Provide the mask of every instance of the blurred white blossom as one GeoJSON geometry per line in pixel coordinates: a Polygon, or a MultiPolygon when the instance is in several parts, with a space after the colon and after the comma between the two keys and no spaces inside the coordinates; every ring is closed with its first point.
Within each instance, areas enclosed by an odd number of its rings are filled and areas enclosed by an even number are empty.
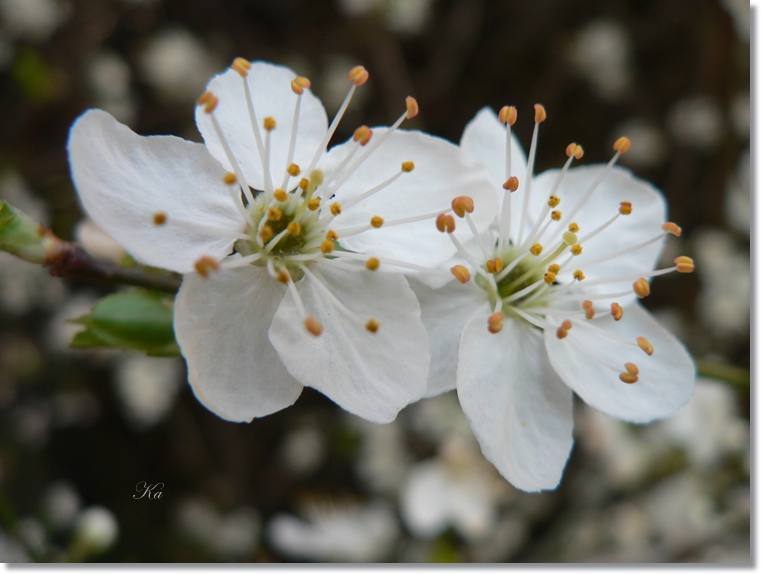
{"type": "Polygon", "coordinates": [[[577,67],[579,71],[590,83],[594,91],[603,98],[610,101],[618,101],[632,84],[632,75],[630,62],[632,49],[631,42],[626,28],[614,20],[598,19],[590,22],[576,34],[571,46],[570,55],[571,62],[577,67]]]}
{"type": "Polygon", "coordinates": [[[163,30],[150,40],[140,56],[139,62],[142,73],[146,81],[157,90],[161,95],[169,100],[180,102],[192,102],[203,92],[209,79],[215,72],[216,68],[204,44],[188,30],[168,28],[163,30]]]}
{"type": "Polygon", "coordinates": [[[707,151],[713,148],[719,141],[723,135],[725,129],[722,111],[716,101],[711,96],[697,96],[678,101],[670,109],[667,114],[666,123],[673,137],[679,144],[703,151],[707,151]]]}
{"type": "Polygon", "coordinates": [[[115,377],[116,391],[121,403],[125,417],[137,430],[145,430],[157,424],[168,414],[173,405],[181,386],[183,371],[182,361],[178,358],[170,357],[151,357],[136,353],[128,353],[117,363],[115,377]]]}
{"type": "Polygon", "coordinates": [[[730,176],[726,185],[725,197],[724,214],[727,222],[731,228],[750,237],[751,225],[751,174],[750,149],[746,148],[741,154],[736,167],[735,174],[730,176]]]}
{"type": "Polygon", "coordinates": [[[82,504],[81,497],[73,485],[66,481],[57,481],[49,486],[43,496],[42,501],[42,513],[45,518],[55,530],[62,530],[71,526],[78,515],[82,504]]]}
{"type": "Polygon", "coordinates": [[[695,232],[692,238],[697,261],[697,268],[701,282],[701,288],[696,303],[701,320],[710,328],[712,334],[720,338],[740,334],[747,333],[750,319],[751,276],[749,252],[737,246],[732,236],[720,230],[712,229],[706,229],[695,232]]]}
{"type": "Polygon", "coordinates": [[[327,443],[325,435],[316,427],[311,425],[304,425],[289,432],[285,438],[281,450],[281,459],[286,468],[295,475],[306,475],[315,471],[323,462],[327,454],[327,443]]]}
{"type": "Polygon", "coordinates": [[[4,531],[0,531],[0,562],[7,563],[21,563],[30,561],[29,557],[21,544],[7,535],[4,531]]]}
{"type": "Polygon", "coordinates": [[[740,140],[745,141],[749,139],[751,127],[750,92],[739,92],[732,97],[730,104],[730,117],[733,129],[736,135],[740,140]]]}
{"type": "Polygon", "coordinates": [[[93,505],[84,509],[77,518],[75,526],[75,542],[85,547],[89,553],[100,553],[109,549],[116,541],[119,535],[119,524],[113,513],[105,507],[93,505]]]}
{"type": "Polygon", "coordinates": [[[220,514],[214,506],[207,500],[193,498],[181,502],[176,513],[176,520],[181,532],[190,539],[205,546],[222,559],[233,560],[240,560],[248,558],[255,552],[259,542],[261,527],[261,523],[258,513],[252,508],[245,506],[241,506],[224,515],[220,514]]]}
{"type": "Polygon", "coordinates": [[[750,42],[750,23],[751,19],[750,12],[750,2],[747,0],[720,0],[721,4],[731,17],[735,33],[739,40],[746,43],[750,42]]]}
{"type": "Polygon", "coordinates": [[[610,139],[614,140],[623,134],[628,137],[632,143],[631,149],[620,160],[623,164],[635,167],[649,168],[659,166],[667,160],[668,146],[665,136],[659,128],[652,123],[640,118],[632,118],[616,126],[610,139]]]}
{"type": "Polygon", "coordinates": [[[356,464],[357,473],[372,491],[382,493],[395,493],[398,489],[411,462],[411,457],[405,445],[405,433],[398,420],[383,425],[370,422],[354,416],[347,415],[350,425],[359,431],[361,438],[361,445],[356,464]]]}
{"type": "Polygon", "coordinates": [[[106,110],[122,123],[133,123],[136,115],[136,104],[131,88],[131,71],[129,65],[118,53],[102,50],[95,54],[88,63],[87,68],[88,81],[94,96],[96,107],[106,110]]]}
{"type": "Polygon", "coordinates": [[[306,521],[288,514],[277,514],[267,526],[268,537],[273,546],[288,557],[305,560],[352,562],[377,562],[389,558],[393,550],[393,545],[399,536],[399,528],[394,513],[385,503],[377,502],[364,505],[348,503],[315,503],[306,506],[304,513],[306,521]]]}
{"type": "Polygon", "coordinates": [[[358,17],[372,13],[376,13],[382,18],[385,25],[390,31],[413,35],[422,33],[431,18],[434,0],[338,0],[337,5],[340,12],[349,17],[358,17]]]}
{"type": "Polygon", "coordinates": [[[63,21],[66,12],[56,0],[0,0],[0,17],[7,32],[14,37],[34,41],[45,41],[63,21]]]}

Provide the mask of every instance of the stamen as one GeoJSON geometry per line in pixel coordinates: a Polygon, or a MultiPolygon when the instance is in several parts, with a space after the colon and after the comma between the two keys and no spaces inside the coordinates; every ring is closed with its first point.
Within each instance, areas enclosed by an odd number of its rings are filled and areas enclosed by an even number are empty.
{"type": "Polygon", "coordinates": [[[282,211],[276,207],[269,207],[267,210],[267,216],[268,220],[273,221],[279,221],[283,216],[282,211]]]}
{"type": "Polygon", "coordinates": [[[681,228],[673,222],[667,222],[661,226],[661,229],[677,237],[681,237],[681,228]]]}
{"type": "Polygon", "coordinates": [[[467,196],[458,196],[452,200],[451,205],[453,210],[458,217],[463,218],[465,217],[466,213],[472,213],[474,210],[474,204],[473,199],[467,196]]]}
{"type": "MultiPolygon", "coordinates": [[[[258,153],[264,170],[269,171],[269,167],[265,168],[264,146],[260,132],[256,114],[254,107],[253,98],[247,79],[243,77],[244,90],[246,95],[247,107],[258,153]]],[[[267,191],[272,190],[272,181],[269,182],[269,189],[267,188],[268,182],[265,181],[266,192],[267,191]]]]}
{"type": "MultiPolygon", "coordinates": [[[[441,211],[437,212],[393,220],[384,220],[378,216],[382,221],[382,226],[387,227],[431,219],[443,215],[441,211]]],[[[341,236],[345,238],[362,233],[376,227],[372,225],[372,219],[371,224],[356,226],[338,230],[341,236]]],[[[453,228],[454,226],[454,219],[453,221],[453,228]]]]}
{"type": "Polygon", "coordinates": [[[625,137],[621,137],[617,139],[612,148],[620,154],[624,154],[630,149],[631,143],[629,139],[625,137]]]}
{"type": "Polygon", "coordinates": [[[440,213],[437,217],[435,222],[437,230],[441,232],[450,234],[455,231],[455,222],[453,217],[448,214],[440,213]]]}
{"type": "MultiPolygon", "coordinates": [[[[451,275],[447,271],[435,268],[430,268],[398,260],[380,257],[373,257],[369,260],[377,260],[380,264],[400,267],[417,271],[433,273],[439,275],[451,275]]],[[[352,252],[339,251],[332,254],[336,257],[340,259],[361,260],[365,260],[366,255],[352,252]]]]}
{"type": "Polygon", "coordinates": [[[332,137],[348,106],[357,87],[365,83],[369,76],[365,68],[361,66],[357,66],[350,71],[348,77],[353,83],[348,93],[334,118],[331,123],[327,132],[321,144],[319,145],[313,158],[309,165],[308,171],[311,171],[317,164],[320,158],[325,151],[329,142],[332,137]]]}
{"type": "Polygon", "coordinates": [[[164,212],[156,212],[153,217],[153,221],[155,225],[160,226],[166,223],[167,219],[167,214],[164,212]]]}
{"type": "Polygon", "coordinates": [[[591,300],[585,300],[581,303],[584,310],[586,319],[589,320],[593,319],[596,313],[593,304],[591,300]]]}
{"type": "Polygon", "coordinates": [[[575,222],[571,222],[568,227],[568,231],[575,233],[575,234],[579,232],[579,225],[575,222]]]}
{"type": "Polygon", "coordinates": [[[503,321],[505,317],[503,313],[498,311],[488,316],[488,331],[494,334],[499,333],[503,328],[503,321]]]}
{"type": "Polygon", "coordinates": [[[417,101],[412,97],[408,96],[406,99],[406,108],[407,110],[406,115],[406,119],[411,119],[418,115],[419,111],[419,107],[417,101]]]}
{"type": "Polygon", "coordinates": [[[251,67],[251,63],[247,60],[243,58],[237,57],[233,62],[231,68],[244,78],[247,77],[249,71],[251,67]]]}
{"type": "Polygon", "coordinates": [[[366,268],[372,271],[376,271],[379,267],[380,263],[379,259],[375,257],[372,257],[367,260],[366,264],[366,268]]]}
{"type": "Polygon", "coordinates": [[[460,283],[466,284],[470,280],[471,276],[470,272],[465,266],[461,265],[456,265],[452,267],[451,266],[450,271],[460,283]]]}
{"type": "Polygon", "coordinates": [[[282,202],[286,201],[288,199],[288,195],[286,191],[282,189],[278,189],[274,191],[274,196],[277,201],[282,202]]]}
{"type": "Polygon", "coordinates": [[[298,77],[291,81],[291,87],[293,92],[298,95],[302,95],[305,89],[310,88],[311,84],[310,80],[304,77],[298,77]]]}
{"type": "Polygon", "coordinates": [[[165,212],[161,212],[153,215],[153,221],[155,225],[163,225],[167,223],[174,226],[196,233],[214,237],[231,238],[245,240],[250,240],[249,236],[243,233],[233,231],[227,228],[220,228],[204,224],[182,220],[167,216],[165,212]]]}
{"type": "Polygon", "coordinates": [[[405,161],[401,163],[401,168],[403,172],[407,173],[411,172],[415,169],[415,165],[413,161],[405,161]]]}
{"type": "Polygon", "coordinates": [[[574,244],[571,248],[571,253],[575,256],[579,256],[582,252],[582,246],[579,244],[574,244]]]}
{"type": "Polygon", "coordinates": [[[311,316],[307,316],[304,321],[305,328],[313,335],[317,337],[322,334],[322,324],[313,317],[311,316]]]}
{"type": "Polygon", "coordinates": [[[615,321],[620,321],[623,316],[623,309],[619,303],[613,302],[611,305],[611,315],[615,321]]]}
{"type": "Polygon", "coordinates": [[[619,379],[623,382],[627,384],[633,384],[637,382],[638,380],[638,375],[627,372],[623,372],[619,374],[619,379]]]}
{"type": "Polygon", "coordinates": [[[653,345],[643,336],[640,336],[636,338],[637,345],[648,355],[651,356],[654,351],[653,345]]]}
{"type": "Polygon", "coordinates": [[[337,202],[334,202],[330,207],[330,211],[333,216],[338,216],[342,211],[341,205],[337,202]]]}
{"type": "Polygon", "coordinates": [[[293,236],[298,236],[300,235],[302,230],[300,222],[297,222],[293,221],[288,224],[287,229],[288,233],[293,236]]]}
{"type": "Polygon", "coordinates": [[[315,211],[319,209],[320,205],[320,199],[318,198],[313,198],[308,202],[307,206],[310,211],[315,211]]]}
{"type": "Polygon", "coordinates": [[[543,246],[539,243],[535,243],[530,249],[530,253],[535,256],[539,256],[543,250],[543,246]]]}
{"type": "Polygon", "coordinates": [[[582,270],[576,270],[573,274],[573,278],[578,281],[581,281],[585,279],[585,276],[582,270]]]}
{"type": "Polygon", "coordinates": [[[210,256],[204,256],[195,262],[194,267],[198,274],[205,278],[209,276],[211,272],[219,270],[220,265],[218,261],[210,256]]]}
{"type": "Polygon", "coordinates": [[[620,203],[619,213],[623,215],[630,215],[632,212],[632,206],[631,202],[625,201],[621,202],[620,203]]]}
{"type": "Polygon", "coordinates": [[[385,181],[356,197],[345,202],[345,208],[348,209],[387,187],[396,181],[404,173],[408,173],[413,170],[405,170],[403,164],[403,169],[395,174],[385,181]]]}
{"type": "Polygon", "coordinates": [[[374,228],[380,228],[383,224],[384,223],[384,219],[377,215],[372,217],[370,221],[370,225],[374,228]]]}
{"type": "Polygon", "coordinates": [[[676,265],[676,271],[679,273],[692,273],[694,270],[694,263],[692,259],[686,256],[680,256],[675,258],[674,262],[676,265]]]}
{"type": "Polygon", "coordinates": [[[263,171],[265,182],[265,193],[273,193],[273,187],[270,166],[271,134],[271,132],[276,128],[276,121],[271,117],[266,117],[263,122],[263,126],[265,130],[264,149],[264,156],[263,171]]]}
{"type": "Polygon", "coordinates": [[[365,327],[368,331],[372,333],[376,333],[379,329],[379,325],[378,321],[372,318],[366,323],[365,327]]]}
{"type": "Polygon", "coordinates": [[[295,105],[288,153],[286,162],[287,168],[282,181],[281,188],[288,188],[289,177],[296,177],[299,173],[299,167],[293,163],[300,115],[301,101],[301,97],[305,88],[309,88],[311,84],[307,78],[302,77],[298,77],[291,81],[292,90],[297,96],[295,105]]]}
{"type": "Polygon", "coordinates": [[[519,244],[523,244],[523,234],[525,223],[527,219],[527,212],[531,190],[532,178],[535,160],[538,136],[539,128],[539,124],[545,120],[547,116],[544,107],[539,104],[535,104],[535,121],[527,166],[527,170],[525,180],[524,198],[518,236],[519,244]]]}
{"type": "Polygon", "coordinates": [[[333,252],[335,249],[335,245],[333,241],[326,239],[321,243],[320,247],[321,251],[323,254],[327,254],[333,252]]]}
{"type": "Polygon", "coordinates": [[[644,298],[650,294],[650,284],[645,278],[641,278],[633,283],[633,289],[636,295],[640,298],[644,298]]]}
{"type": "MultiPolygon", "coordinates": [[[[518,189],[519,181],[516,176],[509,176],[506,180],[502,188],[509,193],[504,194],[501,212],[498,240],[498,251],[503,254],[505,243],[510,240],[511,217],[511,195],[518,189]]],[[[511,148],[510,139],[510,129],[507,130],[506,150],[507,148],[506,173],[510,173],[510,152],[511,148]]]]}
{"type": "MultiPolygon", "coordinates": [[[[665,237],[666,233],[662,233],[644,242],[616,252],[605,255],[590,261],[585,262],[585,265],[589,266],[612,260],[641,249],[658,241],[665,237]]],[[[590,234],[583,239],[586,240],[595,234],[590,234]]]]}
{"type": "Polygon", "coordinates": [[[257,253],[238,258],[232,259],[226,259],[220,263],[220,269],[232,269],[245,266],[258,260],[262,257],[262,253],[257,253]]]}

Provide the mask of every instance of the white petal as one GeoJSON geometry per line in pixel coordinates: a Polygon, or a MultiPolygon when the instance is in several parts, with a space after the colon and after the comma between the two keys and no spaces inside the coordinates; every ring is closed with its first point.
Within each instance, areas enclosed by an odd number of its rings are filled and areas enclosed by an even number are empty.
{"type": "Polygon", "coordinates": [[[574,322],[567,338],[558,339],[554,330],[545,330],[545,341],[551,363],[558,374],[585,402],[608,415],[631,422],[644,423],[669,416],[688,401],[694,389],[695,369],[692,359],[682,344],[661,326],[645,309],[636,303],[624,308],[624,317],[617,323],[609,314],[592,320],[592,324],[634,342],[637,336],[645,336],[654,347],[653,355],[649,357],[640,348],[619,342],[584,327],[581,321],[574,322]],[[574,340],[585,350],[622,371],[626,362],[635,363],[639,369],[639,380],[633,384],[626,384],[619,380],[619,373],[600,365],[567,341],[574,340]]]}
{"type": "MultiPolygon", "coordinates": [[[[360,167],[337,191],[335,200],[341,204],[380,184],[400,171],[402,162],[413,161],[416,167],[412,172],[404,173],[393,184],[356,205],[343,211],[331,227],[337,229],[368,224],[373,216],[378,215],[386,221],[450,210],[452,198],[466,194],[474,200],[475,209],[471,216],[480,232],[486,230],[493,219],[497,204],[495,189],[483,167],[471,166],[460,149],[447,141],[421,133],[396,130],[360,167]]],[[[449,238],[436,230],[434,217],[422,221],[394,226],[386,225],[340,241],[346,248],[372,255],[397,259],[424,266],[435,266],[451,257],[455,250],[449,238]]],[[[351,141],[331,149],[324,162],[325,172],[329,172],[344,158],[355,143],[351,141]]],[[[466,221],[458,219],[455,234],[462,242],[472,236],[466,221]]],[[[374,128],[373,138],[380,138],[386,128],[374,128]]]]}
{"type": "MultiPolygon", "coordinates": [[[[580,240],[618,213],[620,202],[627,201],[632,202],[632,213],[626,216],[622,215],[605,230],[588,241],[582,243],[583,252],[572,261],[559,276],[559,280],[564,283],[571,281],[574,270],[581,269],[588,280],[630,274],[645,274],[654,269],[665,240],[659,240],[647,246],[605,262],[587,266],[585,262],[590,262],[635,246],[663,234],[661,226],[666,220],[666,205],[661,193],[650,184],[633,176],[629,170],[614,167],[572,219],[581,226],[577,235],[580,240]]],[[[569,213],[605,168],[599,165],[570,169],[556,194],[562,200],[556,209],[569,213]]],[[[551,169],[538,176],[533,184],[532,212],[536,217],[546,202],[559,172],[551,169]]],[[[612,293],[630,290],[636,278],[586,288],[585,280],[579,284],[580,289],[589,293],[612,293]]],[[[545,239],[559,229],[557,224],[551,225],[545,239]]],[[[551,244],[544,239],[539,242],[550,249],[551,244]]],[[[633,297],[616,299],[621,302],[633,297]]]]}
{"type": "Polygon", "coordinates": [[[172,217],[234,232],[242,232],[245,225],[223,183],[224,170],[202,145],[169,136],[140,137],[105,112],[91,109],[81,116],[72,127],[68,144],[69,157],[74,181],[85,208],[92,219],[137,259],[143,263],[184,273],[193,270],[193,263],[205,255],[220,259],[229,253],[234,240],[188,231],[172,225],[172,217]],[[164,211],[169,217],[169,222],[161,227],[153,224],[153,215],[164,211]]]}
{"type": "Polygon", "coordinates": [[[522,321],[506,318],[502,331],[496,334],[488,333],[486,317],[475,317],[466,324],[461,342],[457,381],[458,397],[484,455],[514,486],[527,492],[555,488],[559,482],[573,443],[572,393],[554,373],[543,347],[541,331],[522,321]]]}
{"type": "Polygon", "coordinates": [[[303,384],[319,390],[346,410],[374,422],[387,423],[394,420],[399,410],[422,396],[425,390],[429,361],[428,338],[420,318],[420,307],[402,274],[381,273],[365,270],[357,272],[321,266],[319,270],[332,294],[359,318],[349,318],[315,281],[306,276],[296,284],[308,315],[315,317],[323,326],[322,334],[316,337],[306,331],[302,318],[290,292],[284,299],[274,318],[269,334],[272,342],[289,371],[303,384]],[[366,330],[365,324],[372,317],[381,325],[376,334],[366,330]]]}
{"type": "MultiPolygon", "coordinates": [[[[501,187],[506,180],[506,128],[500,122],[494,111],[489,107],[483,107],[465,127],[460,143],[461,147],[471,162],[484,165],[488,168],[492,182],[501,187]]],[[[512,130],[511,145],[511,174],[517,177],[521,182],[524,178],[527,166],[527,158],[521,145],[512,130]]]]}
{"type": "Polygon", "coordinates": [[[409,282],[418,299],[421,307],[421,317],[429,335],[431,359],[427,390],[424,397],[431,397],[456,388],[456,375],[461,334],[466,323],[475,313],[481,313],[481,318],[485,318],[490,314],[486,292],[472,283],[464,285],[455,280],[441,288],[433,289],[410,277],[409,282]]]}
{"type": "MultiPolygon", "coordinates": [[[[271,133],[270,167],[274,186],[280,186],[286,170],[297,95],[291,90],[291,82],[297,75],[288,68],[263,62],[253,62],[246,79],[251,92],[259,130],[264,143],[265,133],[263,123],[265,116],[276,119],[276,127],[271,133]]],[[[242,78],[237,72],[229,69],[211,80],[206,89],[219,97],[219,103],[214,112],[226,139],[250,186],[259,190],[264,189],[263,165],[252,127],[242,78]]],[[[302,95],[294,159],[294,163],[306,170],[327,131],[327,117],[320,100],[307,89],[302,95]]],[[[196,109],[197,125],[211,154],[221,162],[228,170],[232,168],[209,116],[201,106],[196,109]]]]}
{"type": "Polygon", "coordinates": [[[188,366],[189,380],[194,393],[201,403],[222,418],[232,421],[247,421],[273,413],[293,404],[300,395],[302,387],[287,371],[270,342],[267,333],[273,316],[283,297],[283,288],[261,268],[246,267],[232,270],[221,270],[205,279],[194,273],[186,275],[175,302],[175,333],[188,366]]]}

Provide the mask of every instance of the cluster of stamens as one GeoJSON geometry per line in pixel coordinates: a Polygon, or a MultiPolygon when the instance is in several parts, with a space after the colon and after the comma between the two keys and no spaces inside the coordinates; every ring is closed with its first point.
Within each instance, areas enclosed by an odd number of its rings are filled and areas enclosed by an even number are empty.
{"type": "Polygon", "coordinates": [[[322,331],[322,323],[308,314],[294,283],[305,276],[322,287],[327,297],[353,321],[362,323],[369,333],[376,333],[380,326],[377,319],[361,319],[333,295],[323,281],[319,270],[309,264],[318,263],[344,269],[377,271],[382,263],[415,269],[420,267],[395,260],[366,256],[337,248],[338,240],[383,227],[413,222],[436,217],[437,213],[387,221],[380,215],[374,215],[366,225],[343,228],[331,227],[335,218],[372,195],[378,193],[415,168],[413,161],[404,161],[396,174],[342,205],[330,198],[403,121],[419,114],[415,98],[407,97],[405,111],[394,124],[378,138],[367,125],[355,129],[350,151],[335,170],[327,176],[316,167],[349,104],[356,89],[368,80],[368,73],[361,65],[354,68],[347,74],[352,86],[310,163],[305,169],[293,162],[302,96],[311,84],[307,78],[297,76],[290,84],[296,99],[288,158],[281,175],[270,171],[270,134],[278,128],[278,119],[271,117],[257,118],[254,102],[247,78],[252,66],[247,60],[238,57],[230,67],[242,77],[252,130],[264,175],[264,190],[254,190],[248,183],[215,115],[220,99],[211,92],[206,92],[197,101],[209,118],[233,171],[224,175],[224,182],[246,226],[242,231],[225,230],[180,220],[162,212],[154,214],[154,225],[175,225],[204,235],[233,238],[235,255],[220,262],[209,256],[201,257],[194,266],[198,274],[205,278],[219,270],[250,265],[264,267],[272,278],[286,285],[296,301],[307,331],[317,337],[322,331]],[[275,185],[275,177],[281,177],[280,185],[275,185]]]}
{"type": "MultiPolygon", "coordinates": [[[[556,337],[565,340],[598,363],[618,373],[622,382],[632,384],[638,381],[639,369],[635,363],[625,362],[623,371],[597,357],[593,351],[585,349],[574,338],[572,328],[576,326],[595,331],[620,342],[639,348],[649,357],[655,351],[651,344],[643,335],[631,341],[609,332],[590,322],[599,314],[610,313],[615,321],[620,321],[624,314],[622,306],[615,302],[610,304],[610,310],[596,308],[593,299],[612,299],[634,294],[641,298],[648,296],[651,290],[648,278],[672,272],[689,273],[694,269],[693,259],[685,256],[676,257],[674,267],[647,272],[633,278],[632,291],[584,296],[574,289],[577,283],[584,281],[589,285],[616,283],[630,279],[622,276],[587,279],[584,271],[571,265],[574,258],[582,254],[584,244],[633,211],[633,203],[622,201],[616,213],[602,225],[583,236],[578,235],[581,230],[573,218],[607,175],[619,157],[628,151],[631,144],[627,138],[619,138],[613,145],[615,153],[603,171],[578,202],[564,213],[559,208],[563,199],[558,190],[573,160],[580,160],[585,152],[576,142],[566,147],[567,160],[553,186],[542,212],[532,225],[528,216],[528,210],[539,125],[548,117],[543,106],[536,104],[534,130],[530,149],[518,233],[511,233],[511,195],[519,189],[519,178],[511,172],[511,127],[517,119],[516,108],[507,106],[501,109],[498,120],[506,126],[505,194],[499,221],[499,233],[493,245],[489,245],[477,234],[469,215],[475,208],[470,198],[462,197],[453,200],[452,213],[465,220],[474,233],[480,254],[474,256],[454,238],[455,220],[451,215],[440,215],[436,221],[436,228],[450,237],[457,250],[470,266],[456,265],[449,270],[460,283],[468,283],[472,279],[488,293],[493,310],[486,320],[489,333],[500,333],[505,317],[520,318],[543,330],[553,329],[559,319],[564,318],[555,330],[556,337]],[[565,270],[571,271],[572,280],[566,284],[559,282],[559,274],[565,270]],[[568,311],[567,302],[579,302],[579,311],[568,311]]],[[[668,234],[680,236],[681,228],[670,221],[661,226],[662,233],[635,246],[588,261],[588,266],[614,260],[662,240],[668,234]]]]}

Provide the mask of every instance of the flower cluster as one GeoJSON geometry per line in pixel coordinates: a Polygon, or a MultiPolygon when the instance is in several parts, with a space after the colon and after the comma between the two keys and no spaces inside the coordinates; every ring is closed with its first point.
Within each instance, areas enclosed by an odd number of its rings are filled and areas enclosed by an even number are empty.
{"type": "Polygon", "coordinates": [[[175,330],[194,393],[207,408],[230,421],[249,421],[292,405],[305,385],[317,389],[348,411],[375,422],[390,422],[408,403],[455,388],[485,456],[517,487],[530,491],[556,487],[572,444],[572,390],[598,409],[625,420],[643,422],[669,415],[689,399],[695,371],[686,350],[635,301],[649,293],[648,278],[671,271],[692,271],[692,261],[682,256],[671,269],[652,271],[666,234],[680,234],[678,226],[665,221],[665,205],[659,192],[613,164],[630,145],[625,138],[615,144],[616,153],[607,166],[569,169],[573,160],[583,157],[582,147],[571,143],[563,169],[532,176],[539,124],[546,118],[544,108],[536,106],[535,129],[528,161],[511,131],[517,110],[505,107],[498,116],[486,108],[467,126],[460,147],[420,132],[399,129],[419,108],[410,96],[399,119],[388,128],[360,126],[349,141],[327,149],[356,90],[369,79],[361,65],[349,71],[347,97],[329,126],[322,104],[310,91],[310,81],[281,66],[236,59],[228,70],[212,79],[198,102],[196,120],[204,145],[169,136],[140,137],[102,110],[88,110],[70,131],[69,152],[74,181],[87,213],[141,263],[183,273],[183,282],[175,303],[175,330]]]}

